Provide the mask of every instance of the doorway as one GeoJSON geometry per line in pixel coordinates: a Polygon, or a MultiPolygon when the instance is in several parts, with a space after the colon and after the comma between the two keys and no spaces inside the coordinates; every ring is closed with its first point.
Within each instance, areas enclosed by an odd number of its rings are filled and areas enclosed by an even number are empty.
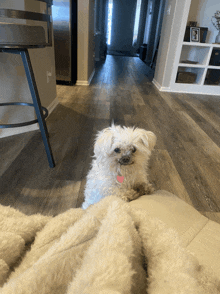
{"type": "Polygon", "coordinates": [[[155,53],[158,47],[165,5],[166,0],[129,0],[131,1],[123,0],[96,0],[96,32],[98,32],[96,44],[97,60],[101,60],[100,54],[101,55],[105,56],[104,52],[106,47],[109,55],[130,56],[140,57],[139,53],[142,45],[147,42],[147,51],[145,62],[149,66],[154,59],[155,62],[155,53]]]}
{"type": "Polygon", "coordinates": [[[108,54],[114,55],[118,55],[135,56],[135,50],[133,46],[133,40],[134,28],[136,12],[137,0],[130,1],[124,0],[117,1],[111,0],[107,0],[107,44],[108,54]]]}

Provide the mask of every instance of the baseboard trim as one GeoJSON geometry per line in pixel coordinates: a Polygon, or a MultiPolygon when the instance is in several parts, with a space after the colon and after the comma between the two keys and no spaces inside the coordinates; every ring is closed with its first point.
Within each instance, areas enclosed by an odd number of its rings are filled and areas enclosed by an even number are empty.
{"type": "Polygon", "coordinates": [[[58,97],[56,97],[48,107],[47,109],[48,109],[49,114],[48,117],[50,115],[59,103],[58,97]]]}
{"type": "Polygon", "coordinates": [[[153,78],[152,84],[153,83],[155,85],[158,90],[160,90],[162,88],[160,84],[153,78]]]}
{"type": "Polygon", "coordinates": [[[95,73],[95,69],[94,69],[89,78],[88,81],[82,80],[77,80],[76,85],[77,86],[89,86],[93,78],[95,73]]]}
{"type": "Polygon", "coordinates": [[[162,92],[170,92],[171,91],[169,87],[162,87],[154,78],[152,82],[158,90],[162,92]]]}
{"type": "MultiPolygon", "coordinates": [[[[36,124],[33,124],[33,125],[16,128],[13,128],[1,129],[0,135],[0,139],[1,138],[7,137],[24,133],[32,131],[39,130],[39,126],[37,122],[36,124]]],[[[48,118],[51,113],[52,113],[55,108],[59,103],[59,101],[57,97],[47,108],[48,110],[48,118]]]]}
{"type": "Polygon", "coordinates": [[[199,94],[206,95],[219,96],[219,94],[218,89],[215,93],[214,91],[216,88],[212,86],[203,86],[192,84],[187,84],[187,88],[186,85],[180,83],[176,83],[170,87],[162,87],[154,78],[152,82],[154,84],[157,89],[161,92],[179,93],[192,94],[199,94]]]}
{"type": "Polygon", "coordinates": [[[89,81],[89,85],[90,84],[93,78],[95,73],[95,69],[94,69],[90,76],[88,83],[89,81]]]}
{"type": "Polygon", "coordinates": [[[159,91],[161,87],[159,83],[153,78],[152,82],[156,87],[159,91]]]}
{"type": "Polygon", "coordinates": [[[77,80],[76,85],[77,86],[89,86],[89,85],[88,81],[77,80]]]}

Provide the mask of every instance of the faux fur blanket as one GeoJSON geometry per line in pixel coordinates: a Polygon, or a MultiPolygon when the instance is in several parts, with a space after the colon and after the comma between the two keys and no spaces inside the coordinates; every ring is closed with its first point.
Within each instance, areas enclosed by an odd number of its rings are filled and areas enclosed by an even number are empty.
{"type": "MultiPolygon", "coordinates": [[[[173,229],[169,229],[159,220],[148,216],[145,210],[133,208],[118,198],[111,196],[90,207],[85,211],[79,208],[70,210],[53,218],[39,218],[38,230],[40,226],[44,228],[38,232],[30,251],[26,253],[18,267],[11,274],[0,290],[0,294],[53,294],[120,294],[140,294],[144,293],[153,294],[199,294],[220,293],[220,284],[210,272],[200,266],[195,258],[181,246],[178,235],[173,229]]],[[[10,240],[16,244],[16,240],[10,240]]],[[[0,253],[1,257],[5,254],[0,253]]]]}
{"type": "Polygon", "coordinates": [[[39,214],[31,216],[27,216],[24,214],[13,208],[0,205],[0,287],[5,282],[11,271],[11,269],[22,256],[25,251],[26,246],[33,241],[35,237],[37,232],[40,231],[51,218],[39,214]]]}

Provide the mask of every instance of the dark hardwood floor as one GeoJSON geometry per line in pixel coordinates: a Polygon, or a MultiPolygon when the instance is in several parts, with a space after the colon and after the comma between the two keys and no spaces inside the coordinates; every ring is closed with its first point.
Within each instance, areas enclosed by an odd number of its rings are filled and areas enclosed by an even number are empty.
{"type": "Polygon", "coordinates": [[[60,103],[47,120],[51,144],[56,164],[54,169],[49,168],[41,136],[38,131],[28,133],[0,139],[0,176],[0,204],[13,206],[28,214],[38,213],[56,215],[72,207],[80,207],[83,200],[83,191],[85,183],[85,177],[89,169],[93,153],[93,143],[96,132],[110,125],[113,119],[116,124],[135,126],[153,131],[157,137],[157,143],[150,162],[150,177],[156,189],[164,189],[174,193],[209,218],[220,223],[220,96],[194,95],[159,92],[152,83],[152,70],[138,58],[114,56],[108,55],[105,63],[98,66],[90,87],[76,86],[57,86],[57,93],[60,103]]]}

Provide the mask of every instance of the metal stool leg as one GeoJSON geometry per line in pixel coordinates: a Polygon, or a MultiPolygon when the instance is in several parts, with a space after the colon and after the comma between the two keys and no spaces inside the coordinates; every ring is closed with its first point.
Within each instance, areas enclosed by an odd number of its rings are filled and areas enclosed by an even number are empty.
{"type": "Polygon", "coordinates": [[[52,169],[55,165],[52,153],[51,147],[49,141],[49,137],[47,128],[45,120],[43,116],[42,107],[41,109],[41,104],[37,87],[31,62],[29,54],[27,49],[23,51],[20,51],[20,52],[23,62],[28,82],[33,101],[33,102],[37,117],[41,133],[47,156],[49,164],[49,165],[52,169]]]}

